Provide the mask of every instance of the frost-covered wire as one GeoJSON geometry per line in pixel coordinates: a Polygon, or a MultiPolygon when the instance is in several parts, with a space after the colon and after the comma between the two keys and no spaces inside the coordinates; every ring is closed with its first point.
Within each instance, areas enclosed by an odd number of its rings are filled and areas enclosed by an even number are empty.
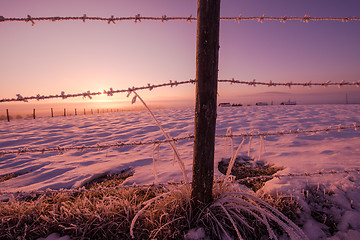
{"type": "Polygon", "coordinates": [[[325,171],[323,170],[318,171],[309,173],[308,172],[300,173],[279,174],[271,175],[264,175],[260,176],[243,178],[238,180],[236,180],[236,182],[241,183],[247,183],[256,180],[260,180],[265,181],[270,180],[274,178],[278,178],[293,177],[312,177],[324,175],[338,174],[355,172],[360,174],[360,168],[354,168],[354,169],[334,170],[325,171]]]}
{"type": "Polygon", "coordinates": [[[168,87],[168,86],[172,87],[192,83],[193,85],[196,81],[191,79],[190,80],[177,82],[179,81],[174,81],[170,80],[170,81],[166,83],[156,84],[150,84],[150,82],[147,86],[137,87],[133,87],[125,89],[115,90],[112,88],[108,89],[110,90],[105,90],[102,92],[94,92],[88,91],[81,93],[66,94],[63,90],[61,94],[53,95],[42,95],[38,94],[34,96],[23,97],[21,94],[17,94],[15,98],[8,98],[0,99],[0,102],[27,102],[30,100],[37,100],[37,101],[49,99],[63,99],[79,97],[87,98],[92,99],[93,96],[96,96],[104,94],[104,95],[111,96],[118,93],[131,93],[132,91],[145,90],[147,89],[151,91],[152,90],[156,88],[164,87],[168,87]]]}
{"type": "Polygon", "coordinates": [[[340,88],[344,86],[353,86],[360,87],[360,79],[359,81],[347,82],[343,80],[339,82],[331,82],[331,81],[316,83],[318,82],[313,82],[309,81],[305,82],[291,82],[293,81],[285,82],[274,82],[271,80],[268,82],[259,82],[255,79],[251,81],[247,81],[237,80],[233,78],[231,79],[218,80],[218,82],[222,83],[239,84],[253,86],[255,87],[259,85],[262,86],[275,87],[280,86],[284,86],[290,88],[293,86],[300,86],[307,87],[318,86],[323,87],[336,86],[340,88]]]}
{"type": "Polygon", "coordinates": [[[252,132],[236,134],[228,135],[216,135],[216,137],[223,137],[221,138],[227,137],[231,138],[238,137],[254,137],[279,136],[288,135],[309,134],[314,134],[322,132],[339,131],[347,129],[352,129],[357,130],[360,128],[360,124],[354,123],[353,124],[353,125],[344,126],[342,125],[332,126],[325,128],[316,129],[304,130],[296,129],[298,130],[290,130],[259,132],[252,132]]]}
{"type": "Polygon", "coordinates": [[[100,151],[107,148],[116,147],[134,146],[145,145],[158,144],[172,142],[176,142],[181,140],[190,139],[194,137],[192,136],[186,136],[188,137],[171,138],[163,140],[140,141],[136,142],[121,142],[106,144],[99,144],[87,146],[84,145],[82,146],[61,147],[61,146],[46,148],[47,147],[41,148],[27,148],[29,147],[20,148],[16,150],[4,150],[0,151],[0,157],[11,154],[18,154],[16,155],[27,153],[36,153],[57,152],[62,153],[71,150],[76,150],[81,151],[93,149],[98,149],[96,150],[100,151]]]}
{"type": "MultiPolygon", "coordinates": [[[[124,21],[132,21],[136,23],[144,21],[157,21],[161,22],[176,21],[185,21],[190,23],[197,20],[197,18],[190,15],[187,17],[169,17],[166,15],[162,15],[161,17],[143,16],[136,14],[135,16],[123,17],[116,17],[113,15],[109,17],[88,16],[84,13],[83,16],[68,16],[62,17],[58,16],[42,17],[32,17],[30,14],[25,17],[9,17],[0,16],[0,22],[23,22],[30,23],[35,26],[35,22],[46,21],[54,22],[61,21],[81,21],[85,23],[87,21],[101,21],[105,22],[109,24],[124,21]]],[[[283,17],[265,16],[264,14],[261,16],[244,16],[240,15],[236,17],[220,17],[220,20],[226,20],[235,21],[239,23],[243,21],[256,21],[262,23],[265,21],[278,21],[284,23],[290,21],[296,21],[300,22],[307,23],[311,21],[336,21],[345,22],[356,21],[360,21],[360,17],[352,17],[354,16],[346,17],[312,17],[308,15],[300,16],[281,16],[283,17]]]]}
{"type": "MultiPolygon", "coordinates": [[[[84,146],[61,147],[61,146],[46,148],[47,147],[41,148],[20,148],[16,150],[0,150],[0,157],[11,154],[36,153],[57,152],[62,153],[66,151],[73,150],[77,150],[81,151],[89,149],[98,149],[99,151],[106,148],[116,147],[133,146],[156,144],[167,143],[172,142],[172,143],[183,140],[189,139],[193,139],[195,135],[187,135],[189,136],[175,138],[171,138],[163,140],[140,141],[138,142],[121,142],[106,144],[99,144],[87,146],[83,145],[84,146]]],[[[351,125],[344,126],[342,125],[333,126],[319,129],[303,130],[291,130],[277,131],[259,132],[255,132],[251,131],[247,133],[235,134],[227,134],[223,135],[219,134],[216,135],[217,138],[234,138],[255,137],[278,136],[289,135],[310,134],[314,134],[322,132],[339,131],[349,129],[353,129],[356,131],[360,128],[360,124],[354,123],[351,125]]]]}
{"type": "MultiPolygon", "coordinates": [[[[193,79],[183,81],[174,81],[170,80],[169,82],[157,84],[150,84],[150,83],[146,86],[137,87],[133,87],[125,89],[115,90],[111,88],[102,92],[94,92],[88,91],[80,93],[65,94],[64,90],[60,94],[54,95],[42,95],[38,94],[34,96],[30,96],[24,97],[20,94],[16,94],[16,98],[8,98],[0,99],[0,103],[3,102],[27,102],[30,100],[37,100],[37,101],[49,99],[63,99],[80,97],[92,99],[93,96],[103,95],[112,96],[118,93],[131,93],[132,91],[145,90],[147,89],[151,91],[156,88],[167,87],[175,87],[179,85],[190,84],[195,84],[197,80],[193,79]]],[[[343,86],[351,86],[360,87],[360,80],[356,82],[348,82],[344,81],[338,82],[332,82],[330,81],[318,83],[314,83],[310,81],[302,83],[298,82],[288,82],[284,83],[278,82],[272,82],[271,80],[268,82],[258,82],[255,80],[249,81],[245,81],[232,79],[230,80],[218,80],[219,83],[242,84],[256,87],[257,85],[270,87],[283,86],[291,88],[293,86],[301,86],[306,87],[319,86],[323,87],[334,86],[342,87],[343,86]]]]}

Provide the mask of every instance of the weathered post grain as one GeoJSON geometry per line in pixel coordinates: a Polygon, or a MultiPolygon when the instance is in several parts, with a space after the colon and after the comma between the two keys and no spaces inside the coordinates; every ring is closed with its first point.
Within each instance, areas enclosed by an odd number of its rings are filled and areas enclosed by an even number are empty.
{"type": "Polygon", "coordinates": [[[212,193],[214,173],[214,157],[217,102],[218,59],[219,47],[220,2],[220,0],[198,0],[197,25],[196,71],[196,93],[194,143],[193,170],[192,187],[192,197],[195,205],[212,202],[212,193]]]}

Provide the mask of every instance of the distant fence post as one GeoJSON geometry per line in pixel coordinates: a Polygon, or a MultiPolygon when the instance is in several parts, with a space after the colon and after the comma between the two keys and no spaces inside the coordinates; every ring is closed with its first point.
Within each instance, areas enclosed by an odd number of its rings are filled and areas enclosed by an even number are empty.
{"type": "Polygon", "coordinates": [[[51,109],[51,117],[53,117],[54,116],[53,109],[52,107],[51,109]]]}
{"type": "Polygon", "coordinates": [[[64,108],[64,116],[66,116],[66,108],[64,108]]]}
{"type": "Polygon", "coordinates": [[[84,107],[84,115],[86,115],[86,109],[84,107]]]}
{"type": "Polygon", "coordinates": [[[8,109],[6,109],[7,119],[8,122],[10,122],[10,118],[8,109]]]}
{"type": "Polygon", "coordinates": [[[197,23],[197,37],[196,60],[196,94],[195,117],[194,144],[193,169],[192,188],[191,196],[194,201],[195,206],[202,203],[205,204],[212,201],[212,193],[214,173],[214,158],[216,119],[217,105],[217,91],[218,69],[219,36],[220,14],[220,0],[198,0],[197,23]]]}
{"type": "Polygon", "coordinates": [[[77,109],[75,107],[75,117],[77,114],[77,109]]]}
{"type": "Polygon", "coordinates": [[[34,107],[33,112],[33,119],[36,119],[36,111],[34,107]]]}

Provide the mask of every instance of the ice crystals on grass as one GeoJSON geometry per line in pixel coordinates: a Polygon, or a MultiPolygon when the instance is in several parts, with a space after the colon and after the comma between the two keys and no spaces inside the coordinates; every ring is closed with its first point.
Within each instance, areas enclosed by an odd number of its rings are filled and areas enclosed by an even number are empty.
{"type": "Polygon", "coordinates": [[[159,144],[155,144],[154,142],[153,154],[152,152],[153,162],[153,171],[155,182],[155,184],[158,184],[158,178],[156,166],[156,158],[155,154],[157,151],[157,161],[161,160],[160,159],[160,142],[159,144]]]}

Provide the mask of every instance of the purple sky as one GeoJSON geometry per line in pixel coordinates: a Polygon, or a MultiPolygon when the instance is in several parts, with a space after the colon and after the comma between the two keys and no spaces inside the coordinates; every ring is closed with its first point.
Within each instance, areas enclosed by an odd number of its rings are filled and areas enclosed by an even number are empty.
{"type": "MultiPolygon", "coordinates": [[[[164,23],[158,22],[118,22],[114,25],[103,22],[65,22],[37,22],[34,27],[29,23],[0,23],[0,84],[0,98],[14,97],[19,93],[24,96],[40,94],[58,94],[62,91],[69,93],[83,92],[88,90],[95,91],[112,88],[119,89],[175,80],[181,81],[195,78],[196,22],[188,23],[181,21],[164,23]]],[[[324,82],[330,80],[334,82],[360,80],[360,22],[343,23],[330,21],[305,23],[293,22],[282,23],[270,21],[259,23],[255,21],[238,23],[222,21],[220,32],[220,50],[219,79],[230,79],[284,82],[324,82]]],[[[138,14],[145,16],[196,16],[196,0],[151,0],[105,1],[83,0],[72,1],[36,0],[0,0],[0,15],[6,17],[25,17],[29,14],[34,17],[45,16],[81,16],[85,13],[89,16],[134,16],[138,14]]],[[[337,17],[360,16],[360,1],[356,0],[223,0],[221,6],[221,16],[262,16],[303,16],[307,14],[315,17],[330,16],[337,17]]],[[[282,87],[275,88],[238,86],[219,84],[219,101],[237,101],[250,94],[261,96],[287,93],[286,98],[296,98],[297,94],[309,93],[332,101],[335,96],[349,94],[351,100],[360,102],[360,89],[351,87],[340,89],[334,87],[326,89],[326,95],[317,95],[325,89],[314,87],[312,89],[296,87],[290,90],[282,87]]],[[[190,85],[169,89],[139,92],[147,100],[175,100],[182,99],[193,101],[195,88],[190,85]]],[[[110,100],[125,100],[125,95],[120,94],[110,100]]],[[[94,100],[105,100],[110,98],[103,96],[94,100]]]]}

